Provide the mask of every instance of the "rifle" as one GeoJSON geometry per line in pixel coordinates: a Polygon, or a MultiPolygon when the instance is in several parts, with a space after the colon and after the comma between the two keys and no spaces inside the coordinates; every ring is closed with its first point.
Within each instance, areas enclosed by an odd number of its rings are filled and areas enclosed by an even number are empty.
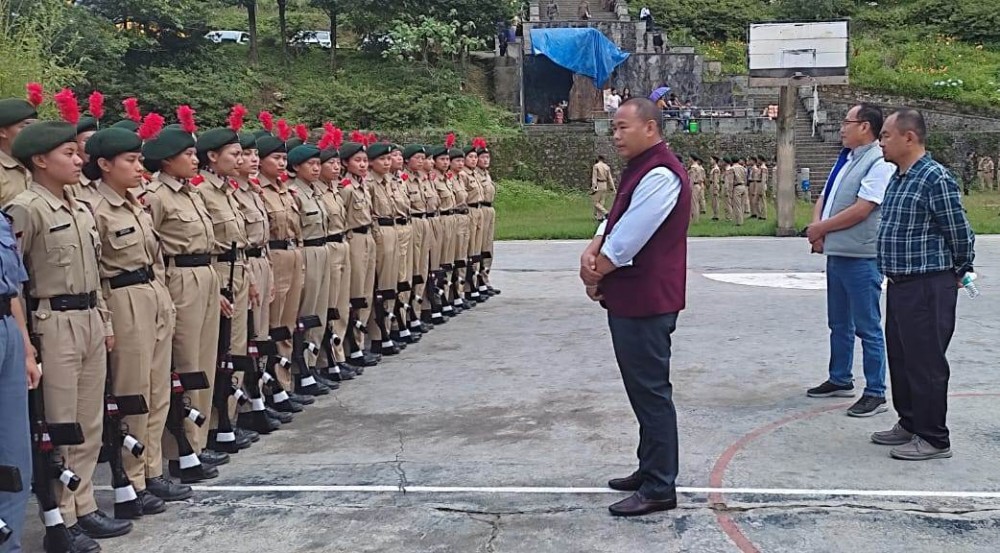
{"type": "MultiPolygon", "coordinates": [[[[80,423],[47,423],[45,415],[43,394],[41,384],[35,389],[28,391],[29,417],[32,423],[33,465],[33,476],[32,487],[39,504],[45,529],[44,550],[48,553],[70,553],[74,550],[73,539],[62,518],[59,508],[59,502],[51,479],[58,478],[69,491],[76,491],[82,480],[64,465],[61,459],[56,458],[55,447],[83,444],[85,439],[80,423]]],[[[26,317],[31,345],[35,347],[37,363],[41,364],[41,345],[40,336],[32,331],[32,316],[29,312],[26,317]]]]}
{"type": "Polygon", "coordinates": [[[238,423],[243,427],[262,434],[269,434],[274,430],[267,419],[263,394],[260,386],[262,378],[266,382],[268,378],[265,371],[261,370],[260,363],[261,354],[268,355],[265,350],[272,350],[277,353],[276,346],[270,341],[257,341],[253,339],[255,334],[254,310],[248,309],[248,356],[234,356],[234,369],[244,371],[244,384],[251,407],[251,411],[238,414],[238,423]]]}
{"type": "Polygon", "coordinates": [[[145,448],[138,440],[128,433],[128,427],[123,420],[123,416],[141,415],[149,412],[145,398],[141,395],[115,396],[113,391],[111,362],[108,356],[107,365],[105,412],[102,436],[103,454],[110,466],[115,497],[114,518],[121,519],[138,519],[143,515],[141,502],[138,498],[124,468],[122,454],[122,448],[128,449],[135,458],[141,458],[145,448]]]}
{"type": "MultiPolygon", "coordinates": [[[[0,465],[0,492],[17,493],[23,491],[23,486],[19,469],[14,466],[0,465]]],[[[13,532],[8,526],[2,518],[0,518],[0,545],[8,541],[13,532]]]]}
{"type": "MultiPolygon", "coordinates": [[[[229,415],[229,404],[228,399],[232,392],[232,377],[234,370],[234,363],[231,355],[232,321],[231,317],[221,317],[220,322],[220,328],[218,340],[218,364],[215,377],[212,402],[218,418],[218,428],[209,432],[209,448],[218,451],[234,454],[238,452],[240,448],[235,444],[236,438],[229,415]]],[[[221,293],[230,303],[234,303],[234,281],[237,246],[235,241],[231,243],[228,281],[221,293]]]]}
{"type": "Polygon", "coordinates": [[[181,482],[186,484],[199,482],[208,478],[204,468],[194,450],[186,435],[184,424],[185,418],[200,427],[206,422],[205,416],[192,407],[184,395],[185,391],[209,389],[208,376],[202,371],[187,373],[171,372],[171,398],[166,424],[166,428],[175,439],[177,444],[179,460],[181,482]]]}

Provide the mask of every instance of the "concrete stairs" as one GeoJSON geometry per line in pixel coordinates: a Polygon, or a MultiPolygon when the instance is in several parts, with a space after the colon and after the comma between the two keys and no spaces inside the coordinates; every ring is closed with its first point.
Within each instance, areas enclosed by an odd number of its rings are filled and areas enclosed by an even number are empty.
{"type": "MultiPolygon", "coordinates": [[[[559,8],[559,15],[556,21],[578,21],[577,14],[577,10],[580,4],[580,0],[557,0],[557,4],[559,8]]],[[[593,20],[600,21],[612,21],[618,19],[613,12],[602,10],[602,0],[588,0],[589,10],[593,20]]],[[[547,0],[538,0],[540,20],[547,21],[547,17],[546,10],[549,3],[547,0]]]]}
{"type": "Polygon", "coordinates": [[[810,168],[810,190],[813,196],[820,194],[841,150],[841,145],[837,142],[822,141],[818,132],[816,137],[812,136],[812,115],[800,105],[796,113],[795,130],[796,180],[798,184],[798,176],[801,168],[810,168]]]}

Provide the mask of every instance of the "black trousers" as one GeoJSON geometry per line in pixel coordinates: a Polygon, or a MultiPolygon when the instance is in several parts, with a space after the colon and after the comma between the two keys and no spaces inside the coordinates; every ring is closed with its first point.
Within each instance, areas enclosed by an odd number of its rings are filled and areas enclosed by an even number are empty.
{"type": "Polygon", "coordinates": [[[906,430],[919,436],[937,448],[950,448],[949,431],[946,425],[948,382],[950,370],[946,354],[955,326],[958,289],[955,275],[950,270],[915,277],[891,278],[887,293],[886,322],[886,345],[893,403],[900,418],[899,423],[906,430]]]}
{"type": "Polygon", "coordinates": [[[608,317],[615,353],[629,400],[640,425],[638,449],[639,471],[645,478],[639,493],[649,499],[667,499],[676,497],[675,484],[678,472],[678,436],[676,415],[670,380],[671,335],[676,327],[678,313],[672,313],[653,317],[639,318],[608,317]]]}

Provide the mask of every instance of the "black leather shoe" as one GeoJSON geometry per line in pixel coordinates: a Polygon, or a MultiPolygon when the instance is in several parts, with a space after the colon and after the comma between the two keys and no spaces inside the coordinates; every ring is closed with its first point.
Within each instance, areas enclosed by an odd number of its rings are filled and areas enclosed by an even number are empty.
{"type": "Polygon", "coordinates": [[[230,456],[226,453],[217,452],[210,450],[204,450],[198,457],[202,464],[215,467],[227,464],[230,462],[230,456]]]}
{"type": "Polygon", "coordinates": [[[272,401],[269,407],[276,411],[286,413],[297,413],[303,410],[302,404],[287,399],[280,402],[274,402],[272,401]]]}
{"type": "MultiPolygon", "coordinates": [[[[362,368],[367,367],[376,366],[381,360],[381,356],[370,352],[366,352],[363,357],[362,368]]],[[[359,373],[359,374],[363,374],[363,371],[359,373]]]]}
{"type": "Polygon", "coordinates": [[[172,502],[185,500],[193,497],[193,492],[190,486],[177,484],[161,476],[154,478],[146,479],[146,491],[154,495],[165,502],[172,502]]]}
{"type": "Polygon", "coordinates": [[[207,448],[216,452],[230,454],[235,454],[251,445],[248,439],[244,437],[242,440],[233,431],[234,440],[222,442],[218,441],[218,430],[210,430],[208,439],[207,448]]]}
{"type": "Polygon", "coordinates": [[[330,378],[335,381],[342,382],[352,380],[358,375],[353,368],[345,363],[342,363],[338,365],[339,372],[334,372],[330,373],[330,378]]]}
{"type": "Polygon", "coordinates": [[[237,438],[244,437],[248,438],[252,444],[260,441],[260,434],[253,430],[238,426],[233,429],[237,435],[237,438]]]}
{"type": "Polygon", "coordinates": [[[143,515],[152,515],[162,513],[166,511],[166,503],[161,499],[147,490],[144,490],[137,493],[138,498],[141,502],[143,515]]]}
{"type": "Polygon", "coordinates": [[[281,424],[286,424],[291,422],[295,419],[293,413],[280,411],[266,406],[265,410],[266,416],[273,420],[277,421],[281,424]]]}
{"type": "Polygon", "coordinates": [[[123,536],[129,533],[133,529],[133,524],[129,521],[115,519],[98,510],[94,512],[78,518],[78,525],[82,532],[92,539],[104,539],[123,536]]]}
{"type": "Polygon", "coordinates": [[[289,393],[289,398],[291,402],[299,404],[304,406],[307,405],[311,405],[315,403],[315,399],[313,397],[304,395],[300,395],[296,393],[289,393]]]}
{"type": "MultiPolygon", "coordinates": [[[[78,524],[68,528],[72,542],[72,548],[71,553],[101,553],[101,547],[98,543],[84,533],[78,524]]],[[[47,553],[50,549],[47,536],[43,541],[43,547],[47,553]]]]}
{"type": "Polygon", "coordinates": [[[201,464],[182,470],[179,465],[178,461],[168,461],[168,473],[172,476],[180,479],[182,484],[191,484],[200,482],[206,480],[217,478],[219,475],[218,469],[212,466],[201,464]]]}
{"type": "MultiPolygon", "coordinates": [[[[493,286],[489,287],[490,292],[494,295],[500,295],[502,290],[492,287],[493,286]]],[[[715,219],[713,220],[717,220],[719,219],[715,219]]]]}
{"type": "Polygon", "coordinates": [[[621,517],[640,516],[657,512],[671,510],[677,508],[677,502],[676,498],[657,500],[647,499],[637,492],[627,498],[608,507],[612,515],[621,517]]]}
{"type": "Polygon", "coordinates": [[[420,331],[422,334],[426,334],[433,330],[433,324],[429,323],[422,322],[420,327],[420,331]]]}
{"type": "Polygon", "coordinates": [[[331,390],[336,390],[340,388],[340,384],[333,380],[329,379],[322,375],[316,375],[315,377],[318,382],[326,387],[331,390]]]}
{"type": "Polygon", "coordinates": [[[638,491],[643,483],[644,479],[638,470],[626,477],[608,480],[608,487],[615,490],[622,491],[638,491]]]}
{"type": "Polygon", "coordinates": [[[267,417],[266,411],[251,411],[238,414],[237,423],[248,432],[253,432],[256,434],[269,434],[277,429],[267,417]]]}

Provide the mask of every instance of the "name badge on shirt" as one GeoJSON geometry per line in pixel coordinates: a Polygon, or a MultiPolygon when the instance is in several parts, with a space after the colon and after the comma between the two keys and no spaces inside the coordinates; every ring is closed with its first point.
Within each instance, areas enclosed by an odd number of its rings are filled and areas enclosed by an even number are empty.
{"type": "Polygon", "coordinates": [[[121,237],[126,236],[132,234],[136,232],[136,227],[127,227],[129,228],[122,229],[115,232],[115,237],[121,237]]]}
{"type": "Polygon", "coordinates": [[[61,225],[53,226],[55,227],[50,227],[49,232],[51,233],[66,229],[70,227],[72,223],[68,223],[68,222],[61,225]]]}

